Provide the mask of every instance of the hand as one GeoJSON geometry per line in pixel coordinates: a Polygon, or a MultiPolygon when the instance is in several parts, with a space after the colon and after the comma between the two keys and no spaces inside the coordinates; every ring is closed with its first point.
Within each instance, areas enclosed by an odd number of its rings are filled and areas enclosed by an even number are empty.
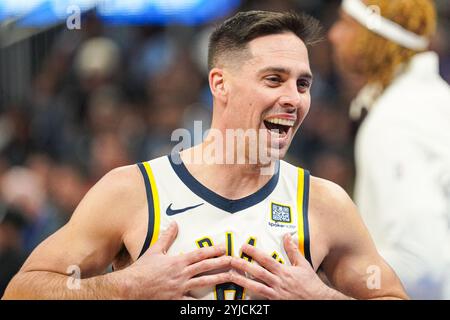
{"type": "Polygon", "coordinates": [[[176,238],[178,229],[174,221],[152,247],[144,253],[144,255],[128,268],[121,270],[124,281],[127,285],[125,296],[131,299],[157,299],[161,300],[174,299],[192,299],[188,294],[189,291],[196,288],[213,286],[223,283],[230,282],[230,274],[228,271],[215,274],[205,275],[200,274],[211,271],[222,269],[228,270],[230,267],[231,257],[225,255],[225,249],[217,246],[200,248],[189,253],[175,256],[170,256],[166,253],[176,238]]]}
{"type": "Polygon", "coordinates": [[[291,263],[291,266],[279,263],[278,261],[253,246],[246,244],[242,247],[242,251],[253,258],[259,265],[253,264],[241,258],[233,257],[230,265],[235,269],[244,272],[256,279],[250,279],[239,273],[235,272],[231,272],[231,281],[260,296],[275,300],[302,299],[330,299],[335,297],[336,292],[324,284],[316,274],[308,262],[299,251],[297,246],[288,233],[283,240],[285,249],[291,263]]]}

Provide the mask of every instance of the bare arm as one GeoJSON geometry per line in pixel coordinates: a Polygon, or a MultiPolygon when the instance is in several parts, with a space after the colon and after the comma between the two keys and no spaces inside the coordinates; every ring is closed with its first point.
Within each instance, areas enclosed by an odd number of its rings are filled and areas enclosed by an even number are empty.
{"type": "Polygon", "coordinates": [[[227,273],[221,273],[213,275],[196,277],[199,273],[224,268],[230,264],[230,258],[225,256],[225,249],[216,247],[204,248],[182,255],[172,257],[165,254],[177,236],[177,226],[173,225],[163,232],[157,242],[139,259],[128,268],[104,275],[106,267],[113,261],[123,244],[123,237],[133,214],[146,204],[143,181],[137,168],[133,166],[114,170],[101,179],[88,193],[79,205],[69,223],[51,236],[35,249],[19,272],[11,281],[4,295],[3,299],[111,299],[134,298],[157,299],[178,299],[187,298],[186,294],[194,288],[213,285],[229,281],[227,273]],[[72,267],[79,268],[82,279],[78,282],[66,274],[72,267]]]}
{"type": "Polygon", "coordinates": [[[79,286],[74,284],[67,274],[60,274],[52,272],[38,271],[31,271],[18,273],[8,287],[2,299],[8,300],[12,299],[17,300],[24,299],[28,300],[33,299],[41,299],[50,300],[59,299],[63,300],[74,299],[89,299],[87,300],[99,299],[103,300],[108,299],[120,299],[125,297],[124,292],[121,288],[123,285],[114,273],[80,280],[79,286]]]}
{"type": "Polygon", "coordinates": [[[318,200],[320,208],[326,214],[322,216],[330,222],[332,218],[333,224],[325,221],[320,224],[326,234],[329,251],[322,264],[323,269],[334,288],[344,294],[357,299],[404,299],[408,298],[399,279],[393,270],[379,254],[373,241],[358,212],[356,207],[344,190],[333,183],[320,179],[316,179],[316,195],[321,195],[322,200],[318,200]]]}
{"type": "Polygon", "coordinates": [[[3,298],[43,298],[47,299],[64,298],[104,298],[108,295],[112,297],[120,295],[118,281],[115,274],[103,275],[108,265],[112,262],[122,245],[122,236],[127,227],[124,223],[123,212],[128,212],[133,209],[130,203],[138,201],[140,194],[136,191],[141,187],[138,174],[132,166],[114,170],[102,178],[85,196],[78,206],[69,222],[43,242],[33,251],[19,272],[10,283],[3,298]],[[81,290],[71,290],[67,285],[69,280],[67,270],[79,268],[81,279],[81,290]],[[136,188],[131,187],[132,182],[136,182],[136,188]]]}

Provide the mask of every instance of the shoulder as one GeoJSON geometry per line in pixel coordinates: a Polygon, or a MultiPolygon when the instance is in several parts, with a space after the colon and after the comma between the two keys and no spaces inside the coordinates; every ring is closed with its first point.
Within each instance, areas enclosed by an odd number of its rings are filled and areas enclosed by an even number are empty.
{"type": "Polygon", "coordinates": [[[342,187],[335,183],[325,179],[319,178],[314,176],[310,176],[310,201],[319,209],[325,210],[333,207],[335,212],[337,210],[340,211],[348,207],[355,206],[347,193],[342,187]]]}
{"type": "Polygon", "coordinates": [[[128,165],[130,166],[119,167],[110,171],[101,178],[87,193],[78,206],[73,215],[72,220],[78,221],[88,219],[94,223],[98,223],[106,226],[109,228],[115,226],[119,229],[126,228],[125,221],[129,221],[133,212],[138,212],[146,203],[145,187],[142,175],[137,165],[128,165]]]}
{"type": "Polygon", "coordinates": [[[137,165],[129,165],[127,166],[119,167],[110,171],[101,178],[93,187],[90,191],[95,191],[96,195],[111,198],[111,200],[116,200],[120,199],[125,200],[139,192],[139,186],[142,182],[142,175],[137,165]]]}
{"type": "Polygon", "coordinates": [[[356,206],[345,190],[340,186],[333,182],[316,177],[311,176],[310,181],[310,185],[309,206],[311,214],[314,215],[314,219],[319,225],[320,230],[326,233],[329,240],[335,243],[336,239],[342,240],[347,237],[348,230],[357,230],[363,227],[361,218],[359,214],[356,206]]]}
{"type": "Polygon", "coordinates": [[[334,182],[311,175],[308,170],[293,165],[285,161],[281,161],[281,167],[285,177],[297,180],[301,171],[305,172],[305,178],[308,172],[309,180],[309,200],[310,206],[313,205],[315,209],[325,210],[329,208],[333,208],[335,209],[338,207],[344,209],[349,206],[353,206],[353,203],[346,191],[340,186],[334,182]]]}
{"type": "Polygon", "coordinates": [[[354,251],[358,249],[367,250],[373,250],[374,246],[367,228],[364,223],[356,206],[350,197],[344,189],[338,185],[328,180],[312,177],[310,187],[310,211],[317,225],[316,227],[321,233],[325,235],[328,250],[338,252],[345,250],[354,251]]]}

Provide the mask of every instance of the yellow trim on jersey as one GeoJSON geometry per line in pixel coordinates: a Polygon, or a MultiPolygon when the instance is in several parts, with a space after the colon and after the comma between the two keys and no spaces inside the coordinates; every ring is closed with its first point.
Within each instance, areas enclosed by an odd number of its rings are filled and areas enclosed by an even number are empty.
{"type": "Polygon", "coordinates": [[[156,242],[159,236],[160,224],[160,209],[159,198],[156,184],[154,176],[151,168],[148,162],[144,162],[143,164],[147,174],[149,178],[149,180],[151,187],[153,201],[154,215],[154,224],[153,235],[150,243],[150,247],[156,242]]]}
{"type": "Polygon", "coordinates": [[[299,249],[303,256],[305,256],[304,247],[304,221],[303,217],[304,217],[303,213],[304,189],[304,180],[305,182],[304,176],[305,172],[302,168],[298,168],[298,174],[297,197],[297,216],[298,232],[297,230],[298,236],[298,245],[299,249]]]}

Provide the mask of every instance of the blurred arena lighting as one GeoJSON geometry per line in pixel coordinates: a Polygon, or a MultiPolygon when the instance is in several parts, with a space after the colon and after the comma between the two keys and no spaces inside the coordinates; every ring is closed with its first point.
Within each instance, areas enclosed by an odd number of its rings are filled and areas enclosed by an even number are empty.
{"type": "Polygon", "coordinates": [[[64,22],[73,12],[69,9],[75,6],[82,12],[95,10],[99,18],[106,23],[115,24],[152,24],[161,25],[172,24],[195,25],[205,23],[227,15],[239,6],[241,0],[125,0],[1,0],[0,5],[0,23],[13,20],[16,25],[24,27],[44,27],[64,22]]]}
{"type": "Polygon", "coordinates": [[[4,0],[0,2],[0,22],[5,20],[19,17],[29,12],[39,5],[43,0],[33,0],[25,1],[21,0],[17,1],[11,0],[4,0]]]}

